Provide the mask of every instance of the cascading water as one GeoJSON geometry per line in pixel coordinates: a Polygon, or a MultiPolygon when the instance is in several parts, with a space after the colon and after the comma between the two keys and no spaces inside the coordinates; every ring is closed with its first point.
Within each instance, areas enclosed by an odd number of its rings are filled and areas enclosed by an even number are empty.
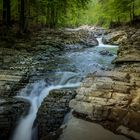
{"type": "Polygon", "coordinates": [[[30,109],[28,115],[20,120],[19,124],[16,129],[14,134],[12,140],[29,140],[34,139],[32,135],[33,131],[32,127],[35,120],[38,109],[40,106],[44,98],[48,95],[51,90],[55,89],[66,88],[75,87],[79,86],[81,79],[89,73],[97,70],[104,66],[108,66],[111,62],[114,59],[115,55],[105,57],[100,55],[98,51],[102,49],[102,47],[106,47],[110,49],[111,46],[106,45],[102,44],[101,40],[99,39],[98,38],[99,44],[100,45],[94,48],[87,48],[82,50],[78,52],[67,52],[65,53],[61,56],[55,58],[54,61],[58,62],[58,58],[64,60],[68,60],[61,62],[61,60],[55,70],[59,72],[55,72],[51,75],[46,73],[48,79],[54,77],[55,74],[56,79],[53,79],[53,82],[49,85],[43,80],[37,81],[31,84],[29,84],[21,91],[17,97],[23,98],[28,100],[31,104],[30,109]],[[104,61],[103,63],[101,60],[102,58],[104,61]]]}
{"type": "Polygon", "coordinates": [[[46,87],[46,85],[45,81],[40,81],[36,83],[35,82],[32,86],[30,85],[28,86],[20,93],[19,97],[25,98],[25,99],[29,100],[29,101],[31,105],[28,115],[24,118],[22,118],[17,128],[16,127],[16,132],[13,138],[13,140],[31,140],[32,136],[32,128],[34,121],[36,117],[36,113],[37,113],[39,106],[40,108],[41,103],[45,97],[50,93],[48,92],[54,89],[57,89],[71,87],[75,87],[79,86],[79,83],[73,84],[68,83],[64,85],[50,86],[46,87]],[[28,91],[30,86],[32,87],[32,90],[30,91],[28,91]]]}
{"type": "Polygon", "coordinates": [[[119,46],[113,45],[105,44],[102,42],[102,38],[97,38],[98,42],[99,42],[99,46],[97,47],[102,47],[109,48],[110,47],[111,48],[115,48],[119,46]]]}

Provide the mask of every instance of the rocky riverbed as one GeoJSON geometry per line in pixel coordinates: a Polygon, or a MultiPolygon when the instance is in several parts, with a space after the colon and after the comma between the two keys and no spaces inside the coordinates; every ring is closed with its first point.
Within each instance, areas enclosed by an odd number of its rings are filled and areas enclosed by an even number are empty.
{"type": "MultiPolygon", "coordinates": [[[[71,75],[66,81],[74,80],[80,78],[81,82],[81,76],[75,74],[76,71],[75,67],[76,61],[70,68],[66,65],[68,60],[65,60],[60,56],[65,52],[76,50],[81,51],[86,48],[91,48],[98,45],[97,37],[104,34],[103,41],[105,43],[119,45],[118,56],[113,62],[116,66],[110,68],[102,66],[102,62],[87,67],[88,69],[83,69],[83,64],[82,63],[76,67],[81,73],[85,75],[90,72],[87,77],[82,77],[83,81],[78,89],[58,89],[50,91],[50,93],[43,101],[38,111],[36,120],[33,127],[38,127],[39,140],[52,139],[57,139],[62,132],[65,125],[61,126],[65,116],[72,107],[74,116],[90,121],[97,122],[115,132],[120,133],[137,140],[140,139],[139,133],[140,127],[140,95],[139,97],[140,89],[139,90],[140,82],[140,48],[139,50],[140,42],[140,30],[132,28],[127,28],[112,30],[105,30],[100,28],[85,26],[75,29],[66,29],[56,31],[54,30],[43,30],[31,36],[28,40],[20,38],[13,42],[12,39],[7,43],[3,40],[1,41],[0,58],[0,75],[0,98],[1,114],[0,119],[5,121],[0,121],[0,130],[3,130],[0,135],[0,139],[5,140],[9,139],[21,117],[28,113],[30,103],[26,100],[14,98],[27,84],[32,85],[33,82],[45,79],[45,84],[43,88],[52,84],[57,84],[61,75],[60,69],[66,72],[70,70],[69,75],[71,75]],[[9,115],[4,115],[7,110],[9,115]],[[8,44],[7,46],[3,46],[4,44],[8,44]],[[15,112],[15,107],[17,111],[15,112]],[[56,81],[56,83],[52,82],[56,81]]],[[[105,59],[111,57],[115,58],[113,53],[105,49],[98,52],[94,51],[105,59]]],[[[79,57],[78,62],[84,61],[84,65],[86,63],[85,59],[81,59],[80,55],[77,53],[79,57]]],[[[71,53],[68,58],[74,59],[76,54],[71,53]]],[[[39,85],[39,90],[36,94],[41,90],[39,85]]],[[[90,49],[87,55],[90,54],[90,49]]],[[[26,92],[29,93],[30,89],[26,92]]]]}
{"type": "Polygon", "coordinates": [[[115,132],[123,134],[134,139],[140,140],[140,81],[140,38],[139,40],[140,34],[140,30],[136,29],[124,29],[124,31],[120,31],[110,32],[102,38],[107,43],[116,44],[117,41],[120,45],[117,58],[112,62],[117,65],[113,70],[109,71],[98,71],[93,74],[88,75],[84,80],[81,85],[77,90],[77,97],[70,102],[70,107],[75,110],[73,112],[76,116],[92,121],[96,121],[100,123],[107,128],[111,129],[115,132]],[[122,38],[121,42],[118,34],[123,35],[123,40],[122,38]]]}
{"type": "MultiPolygon", "coordinates": [[[[35,33],[31,36],[27,36],[21,37],[16,35],[9,31],[8,33],[1,33],[0,44],[0,100],[1,98],[0,105],[0,131],[1,129],[0,139],[5,140],[9,139],[13,135],[14,131],[13,131],[24,114],[27,114],[30,106],[30,104],[28,101],[18,98],[14,98],[14,96],[18,95],[21,89],[24,89],[28,83],[33,83],[39,80],[45,79],[46,85],[50,84],[53,79],[53,74],[51,79],[47,79],[46,73],[50,74],[54,66],[52,66],[53,61],[52,58],[57,55],[61,55],[62,51],[72,49],[80,49],[74,46],[79,46],[83,48],[97,46],[98,42],[95,37],[86,30],[79,29],[78,31],[60,30],[57,31],[53,30],[48,30],[46,29],[35,33]]],[[[70,110],[63,107],[65,111],[60,119],[62,123],[65,114],[70,110]]],[[[68,97],[70,101],[71,97],[73,94],[68,97]]],[[[68,107],[68,102],[65,98],[67,105],[68,107]]],[[[57,62],[56,65],[57,68],[57,62]]],[[[57,79],[57,77],[54,78],[57,79]]]]}

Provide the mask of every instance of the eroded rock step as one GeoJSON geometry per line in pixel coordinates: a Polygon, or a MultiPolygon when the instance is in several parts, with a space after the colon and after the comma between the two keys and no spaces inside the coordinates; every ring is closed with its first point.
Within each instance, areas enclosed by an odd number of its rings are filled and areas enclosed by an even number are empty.
{"type": "Polygon", "coordinates": [[[28,71],[7,70],[6,70],[0,70],[0,139],[3,140],[8,140],[11,138],[13,131],[15,128],[19,120],[20,117],[21,119],[21,116],[27,114],[30,104],[26,101],[22,99],[16,98],[14,98],[14,97],[20,89],[24,87],[28,82],[29,77],[28,76],[28,71]]]}
{"type": "Polygon", "coordinates": [[[50,91],[49,95],[45,98],[40,108],[39,109],[37,116],[38,127],[39,137],[40,140],[56,140],[59,136],[60,135],[62,130],[61,131],[60,127],[63,122],[65,115],[70,111],[69,104],[70,100],[75,97],[76,93],[74,89],[57,89],[59,90],[54,90],[50,91]]]}
{"type": "Polygon", "coordinates": [[[17,91],[27,84],[29,79],[28,74],[28,72],[26,71],[22,72],[24,71],[19,71],[5,70],[1,70],[0,73],[0,97],[6,97],[15,96],[17,92],[17,91]]]}
{"type": "Polygon", "coordinates": [[[136,73],[132,74],[134,73],[129,74],[125,72],[109,71],[101,71],[103,72],[99,72],[92,74],[90,74],[83,82],[80,87],[76,90],[77,94],[76,98],[71,101],[70,103],[70,107],[74,110],[74,114],[83,118],[86,119],[93,121],[98,121],[104,125],[104,126],[109,128],[113,130],[114,131],[118,131],[135,139],[139,140],[140,138],[139,136],[140,132],[140,89],[137,82],[139,82],[140,78],[136,73]],[[124,131],[124,128],[126,128],[127,131],[124,131]],[[130,131],[132,132],[134,133],[130,133],[130,131]]]}

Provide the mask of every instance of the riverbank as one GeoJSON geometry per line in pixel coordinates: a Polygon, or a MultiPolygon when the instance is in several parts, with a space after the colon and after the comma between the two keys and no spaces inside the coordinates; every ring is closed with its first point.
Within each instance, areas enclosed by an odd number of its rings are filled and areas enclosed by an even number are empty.
{"type": "MultiPolygon", "coordinates": [[[[140,97],[140,67],[140,30],[136,29],[124,29],[123,33],[125,36],[123,40],[121,40],[117,58],[112,62],[117,66],[113,70],[109,71],[101,71],[90,75],[82,82],[81,87],[77,89],[77,97],[70,102],[70,108],[74,109],[73,114],[81,118],[92,121],[97,122],[103,125],[103,126],[120,134],[123,134],[134,139],[140,140],[140,136],[140,97]]],[[[105,37],[108,43],[117,42],[119,35],[113,35],[118,33],[118,31],[109,31],[105,37]]]]}
{"type": "Polygon", "coordinates": [[[63,129],[60,127],[66,114],[70,109],[68,105],[70,100],[77,94],[75,98],[70,103],[70,107],[74,109],[74,115],[83,119],[100,123],[105,127],[116,132],[138,139],[137,137],[136,137],[140,127],[139,122],[140,118],[139,113],[139,76],[139,42],[139,29],[127,28],[121,29],[121,36],[118,30],[110,30],[106,31],[103,29],[86,26],[78,29],[69,29],[56,31],[54,30],[44,30],[34,34],[28,41],[25,39],[17,39],[15,43],[5,46],[2,43],[0,53],[2,54],[0,59],[1,65],[1,74],[0,78],[1,88],[0,96],[2,100],[0,104],[1,108],[1,121],[5,118],[4,125],[0,125],[0,130],[5,130],[5,135],[0,135],[0,139],[7,140],[11,135],[11,134],[19,122],[20,116],[27,114],[29,106],[29,102],[23,100],[21,104],[15,100],[12,107],[8,109],[9,113],[16,105],[18,111],[24,103],[23,109],[19,114],[19,111],[16,112],[17,116],[16,118],[12,112],[11,115],[4,116],[5,109],[7,111],[7,106],[3,108],[3,103],[5,104],[13,99],[14,96],[18,94],[21,89],[23,93],[25,86],[27,89],[27,94],[30,94],[32,89],[37,95],[48,86],[52,84],[57,85],[59,82],[63,85],[70,81],[76,80],[80,81],[84,78],[84,79],[80,87],[76,90],[66,89],[69,91],[54,91],[50,92],[49,96],[45,98],[39,109],[37,118],[34,124],[34,127],[39,124],[38,128],[40,137],[38,137],[42,140],[49,136],[52,138],[57,139],[63,129]],[[117,58],[112,62],[116,64],[116,67],[112,69],[104,66],[103,64],[107,62],[107,67],[116,54],[105,49],[101,51],[94,50],[94,47],[98,45],[98,42],[95,37],[101,36],[105,32],[104,40],[108,40],[107,43],[111,44],[120,45],[117,58]],[[84,75],[91,73],[86,78],[76,74],[77,70],[84,75]],[[108,60],[105,62],[102,59],[98,61],[95,60],[101,57],[108,60]],[[135,131],[127,131],[126,127],[127,127],[135,131]],[[85,52],[83,51],[87,48],[93,48],[93,49],[89,49],[85,52]],[[45,82],[37,82],[44,79],[45,82]],[[39,88],[31,89],[32,86],[39,88]],[[44,134],[45,129],[48,133],[44,134]],[[115,31],[116,35],[112,35],[115,31]],[[84,68],[86,64],[88,68],[84,68]],[[37,86],[33,86],[35,82],[37,86]],[[45,118],[49,118],[48,122],[45,118]],[[66,52],[67,60],[65,57],[66,52]],[[62,78],[60,82],[60,77],[62,78]],[[11,126],[11,121],[13,122],[11,126]]]}

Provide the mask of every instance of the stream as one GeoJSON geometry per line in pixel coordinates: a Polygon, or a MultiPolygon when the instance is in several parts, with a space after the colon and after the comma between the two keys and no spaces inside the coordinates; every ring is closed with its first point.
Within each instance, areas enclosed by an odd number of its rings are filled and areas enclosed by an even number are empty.
{"type": "Polygon", "coordinates": [[[103,70],[109,69],[113,67],[111,63],[112,60],[116,57],[117,47],[117,46],[108,45],[104,45],[101,40],[101,38],[98,38],[99,45],[95,47],[71,50],[70,51],[66,51],[59,55],[55,55],[52,59],[48,60],[43,59],[45,56],[42,55],[42,60],[41,58],[40,64],[44,65],[44,69],[38,69],[36,72],[37,74],[32,76],[29,83],[25,88],[21,90],[17,96],[17,98],[22,98],[26,99],[30,102],[31,106],[27,116],[21,118],[17,127],[14,132],[14,134],[12,140],[35,140],[33,130],[32,131],[34,121],[36,117],[37,112],[44,98],[48,95],[50,90],[56,89],[74,87],[78,87],[83,78],[88,74],[102,69],[103,70]],[[101,54],[101,51],[109,52],[109,55],[101,54]]]}

